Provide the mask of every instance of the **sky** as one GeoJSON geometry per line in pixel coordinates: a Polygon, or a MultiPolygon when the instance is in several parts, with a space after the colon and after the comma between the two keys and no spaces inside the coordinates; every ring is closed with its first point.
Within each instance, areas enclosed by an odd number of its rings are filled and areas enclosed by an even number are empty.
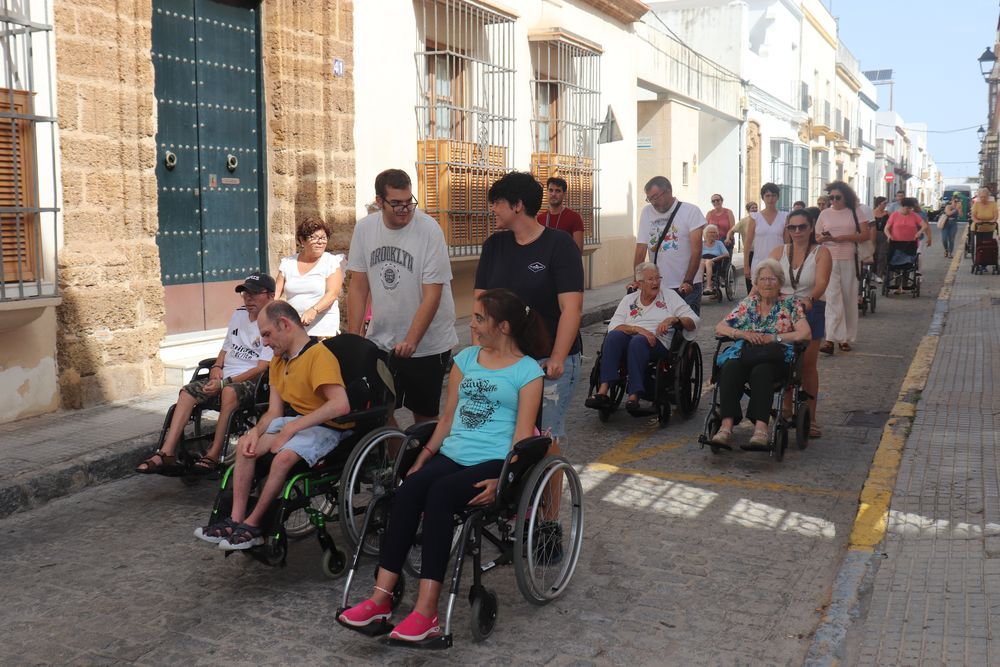
{"type": "MultiPolygon", "coordinates": [[[[893,107],[905,123],[926,122],[930,152],[946,179],[978,174],[978,153],[980,146],[975,129],[987,122],[987,88],[979,69],[978,58],[987,46],[994,47],[1000,4],[997,0],[822,0],[839,22],[839,38],[860,61],[862,71],[877,69],[894,69],[893,107]],[[974,126],[972,130],[938,135],[932,132],[974,126]]],[[[889,108],[888,86],[878,86],[880,110],[889,108]]]]}

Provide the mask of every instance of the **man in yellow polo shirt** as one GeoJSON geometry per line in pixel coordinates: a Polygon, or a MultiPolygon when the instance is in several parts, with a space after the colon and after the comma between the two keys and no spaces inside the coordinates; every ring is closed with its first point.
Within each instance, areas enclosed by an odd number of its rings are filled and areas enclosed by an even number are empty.
{"type": "Polygon", "coordinates": [[[329,349],[307,334],[294,308],[284,301],[272,301],[259,312],[258,325],[263,342],[273,350],[274,355],[269,365],[270,391],[269,407],[256,426],[239,439],[233,482],[233,503],[231,516],[194,531],[196,536],[206,541],[216,543],[224,550],[244,550],[264,543],[261,524],[266,511],[281,489],[291,468],[302,459],[312,466],[334,449],[349,431],[332,420],[349,412],[350,408],[338,361],[329,349]],[[259,499],[252,512],[247,516],[247,507],[255,470],[255,459],[273,453],[270,471],[259,499]],[[295,412],[296,416],[284,417],[286,404],[295,412]]]}

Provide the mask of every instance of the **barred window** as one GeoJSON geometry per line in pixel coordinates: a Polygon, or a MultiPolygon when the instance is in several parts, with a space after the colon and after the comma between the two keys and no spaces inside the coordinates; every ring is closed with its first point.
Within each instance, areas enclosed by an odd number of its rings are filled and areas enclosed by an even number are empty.
{"type": "Polygon", "coordinates": [[[56,132],[50,10],[49,3],[29,1],[2,8],[0,15],[0,46],[4,56],[0,65],[0,205],[0,246],[2,250],[0,269],[0,302],[52,295],[56,294],[56,217],[57,213],[56,132]]]}
{"type": "Polygon", "coordinates": [[[790,210],[795,201],[808,201],[808,157],[809,151],[807,147],[795,145],[790,140],[771,140],[772,166],[771,181],[779,186],[780,193],[778,207],[782,210],[790,210]]]}
{"type": "Polygon", "coordinates": [[[825,192],[825,185],[830,182],[830,156],[828,150],[813,150],[813,160],[812,168],[813,180],[813,185],[812,189],[815,199],[825,192]]]}
{"type": "Polygon", "coordinates": [[[437,220],[444,232],[452,256],[475,256],[494,227],[487,199],[489,186],[510,169],[513,162],[514,66],[514,17],[482,0],[414,0],[418,39],[415,56],[419,91],[416,107],[418,134],[417,195],[425,211],[437,220]]]}
{"type": "MultiPolygon", "coordinates": [[[[532,88],[534,111],[532,122],[533,152],[531,158],[531,171],[543,185],[552,176],[567,180],[568,188],[565,205],[579,213],[583,219],[585,244],[599,243],[599,201],[597,185],[598,162],[597,139],[600,127],[600,47],[566,31],[557,29],[529,34],[533,75],[532,88]]],[[[542,206],[548,207],[547,191],[542,206]]]]}

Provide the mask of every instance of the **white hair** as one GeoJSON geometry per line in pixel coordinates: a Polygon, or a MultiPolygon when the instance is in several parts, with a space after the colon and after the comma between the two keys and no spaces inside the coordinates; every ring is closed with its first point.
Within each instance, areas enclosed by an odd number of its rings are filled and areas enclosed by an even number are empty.
{"type": "Polygon", "coordinates": [[[777,260],[770,258],[763,260],[753,269],[752,276],[752,283],[756,285],[762,270],[767,269],[771,271],[778,281],[779,287],[783,287],[785,283],[785,275],[781,265],[777,260]]]}
{"type": "Polygon", "coordinates": [[[644,271],[649,270],[653,270],[658,272],[658,268],[656,264],[647,261],[641,263],[635,267],[634,275],[634,279],[637,281],[642,280],[642,275],[644,271]]]}
{"type": "Polygon", "coordinates": [[[717,235],[719,232],[717,225],[710,223],[704,226],[703,233],[706,233],[710,231],[714,231],[717,235]]]}

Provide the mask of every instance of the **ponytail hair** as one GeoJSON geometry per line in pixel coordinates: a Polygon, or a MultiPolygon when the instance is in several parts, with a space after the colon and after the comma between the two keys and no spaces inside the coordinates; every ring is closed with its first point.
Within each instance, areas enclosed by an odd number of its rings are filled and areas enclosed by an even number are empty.
{"type": "Polygon", "coordinates": [[[551,345],[550,337],[540,315],[533,309],[525,305],[515,293],[507,289],[498,288],[484,291],[478,298],[485,312],[498,326],[503,322],[509,323],[510,335],[520,352],[537,360],[549,356],[551,345]]]}

